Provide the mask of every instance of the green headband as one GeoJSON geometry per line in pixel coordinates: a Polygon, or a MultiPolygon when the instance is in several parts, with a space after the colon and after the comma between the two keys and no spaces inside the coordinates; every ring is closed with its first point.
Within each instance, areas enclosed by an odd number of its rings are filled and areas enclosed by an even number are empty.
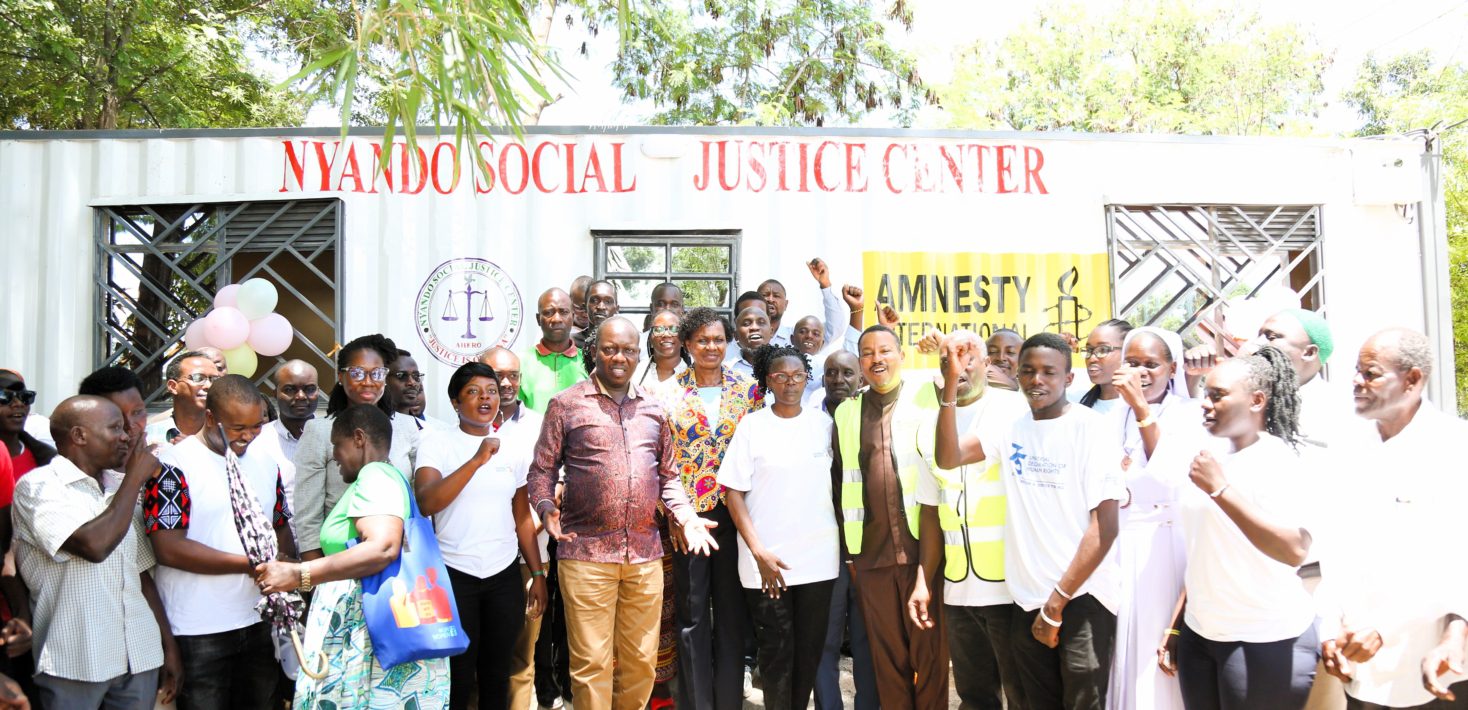
{"type": "Polygon", "coordinates": [[[1330,329],[1324,318],[1315,312],[1303,309],[1290,309],[1280,313],[1295,319],[1304,329],[1311,342],[1317,346],[1319,351],[1319,359],[1322,364],[1326,363],[1334,348],[1333,340],[1330,329]]]}

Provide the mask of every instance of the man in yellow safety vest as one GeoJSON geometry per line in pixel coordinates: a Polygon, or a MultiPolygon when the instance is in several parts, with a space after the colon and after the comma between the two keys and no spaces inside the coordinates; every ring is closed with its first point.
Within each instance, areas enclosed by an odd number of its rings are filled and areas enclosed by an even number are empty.
{"type": "MultiPolygon", "coordinates": [[[[942,623],[928,629],[915,624],[904,610],[919,576],[917,477],[926,466],[917,448],[920,423],[933,415],[916,405],[920,385],[904,383],[901,377],[903,356],[896,333],[881,325],[866,328],[858,342],[859,362],[870,389],[839,406],[835,414],[833,470],[844,557],[850,565],[868,635],[880,705],[887,710],[946,707],[948,702],[948,652],[942,623]]],[[[941,602],[941,587],[933,591],[934,602],[941,602]]]]}
{"type": "Polygon", "coordinates": [[[936,626],[930,615],[930,583],[941,573],[943,580],[942,617],[953,663],[955,688],[963,707],[980,709],[1009,707],[1025,708],[1009,637],[1013,603],[1004,576],[1003,530],[1006,506],[998,456],[990,455],[984,463],[945,469],[936,465],[934,445],[939,407],[956,407],[958,431],[992,442],[995,433],[1006,431],[1029,410],[1024,398],[1016,392],[988,386],[986,379],[989,359],[978,336],[968,331],[957,331],[943,338],[941,364],[944,378],[958,381],[953,401],[942,401],[942,385],[922,385],[917,402],[928,414],[919,429],[919,449],[927,465],[918,474],[916,496],[921,507],[919,544],[922,570],[908,604],[913,622],[928,629],[936,626]],[[965,357],[948,356],[958,341],[970,344],[965,357]]]}

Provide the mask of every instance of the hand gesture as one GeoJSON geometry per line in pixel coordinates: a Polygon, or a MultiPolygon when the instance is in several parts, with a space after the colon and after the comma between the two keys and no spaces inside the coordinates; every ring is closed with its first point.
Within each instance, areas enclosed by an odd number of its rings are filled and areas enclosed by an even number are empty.
{"type": "Polygon", "coordinates": [[[827,266],[822,259],[816,258],[807,263],[808,268],[811,274],[817,281],[821,289],[831,288],[831,283],[827,266]]]}
{"type": "Polygon", "coordinates": [[[24,619],[12,618],[0,629],[0,644],[5,647],[6,656],[13,658],[22,655],[32,648],[32,630],[29,625],[24,619]]]}
{"type": "Polygon", "coordinates": [[[1217,364],[1219,360],[1216,349],[1212,342],[1206,341],[1198,345],[1187,349],[1184,354],[1185,375],[1189,377],[1201,377],[1209,373],[1217,364]]]}
{"type": "MultiPolygon", "coordinates": [[[[1044,619],[1040,613],[1036,613],[1032,622],[1031,631],[1033,638],[1049,648],[1057,648],[1059,641],[1060,626],[1052,625],[1044,619]]],[[[1057,617],[1053,617],[1057,621],[1062,620],[1057,617]]]]}
{"type": "Polygon", "coordinates": [[[161,466],[154,452],[155,447],[149,446],[145,435],[141,432],[129,442],[129,453],[124,468],[124,475],[139,476],[151,478],[157,473],[161,466]]]}
{"type": "Polygon", "coordinates": [[[1434,696],[1442,700],[1455,701],[1455,695],[1448,686],[1440,684],[1440,677],[1449,672],[1460,675],[1464,673],[1464,648],[1460,640],[1448,639],[1435,647],[1424,657],[1421,667],[1421,675],[1423,687],[1434,696]]]}
{"type": "Polygon", "coordinates": [[[878,322],[882,325],[895,330],[900,320],[898,313],[890,304],[882,304],[878,309],[878,322]]]}
{"type": "Polygon", "coordinates": [[[963,375],[969,363],[982,352],[982,345],[972,333],[958,332],[942,340],[940,347],[940,359],[942,375],[945,381],[957,382],[958,378],[963,375]]]}
{"type": "Polygon", "coordinates": [[[1341,654],[1348,660],[1359,663],[1369,662],[1383,646],[1383,639],[1375,629],[1369,629],[1358,631],[1345,626],[1342,629],[1342,635],[1338,640],[1341,654]]]}
{"type": "Polygon", "coordinates": [[[257,586],[261,589],[263,595],[279,592],[288,592],[298,588],[300,581],[300,565],[296,563],[277,561],[269,561],[257,565],[255,569],[257,586]]]}
{"type": "Polygon", "coordinates": [[[531,618],[540,618],[548,604],[548,590],[545,575],[532,575],[527,592],[527,615],[531,618]]]}
{"type": "Polygon", "coordinates": [[[861,311],[864,307],[864,295],[863,291],[860,287],[851,285],[844,285],[841,294],[844,301],[853,312],[861,311]]]}
{"type": "Polygon", "coordinates": [[[931,354],[938,353],[942,344],[944,337],[943,333],[935,328],[930,328],[924,336],[919,341],[916,347],[919,352],[925,354],[931,354]]]}
{"type": "Polygon", "coordinates": [[[915,586],[910,596],[907,604],[909,616],[915,625],[922,629],[930,629],[934,628],[934,622],[929,612],[929,608],[931,601],[931,594],[925,583],[915,586]]]}
{"type": "Polygon", "coordinates": [[[991,363],[987,369],[986,374],[986,379],[989,384],[1003,389],[1014,390],[1018,390],[1018,381],[1006,371],[996,365],[991,363]]]}
{"type": "Polygon", "coordinates": [[[716,522],[694,515],[685,523],[681,527],[686,539],[686,546],[688,554],[702,554],[707,556],[719,548],[710,531],[718,526],[716,522]]]}
{"type": "Polygon", "coordinates": [[[1353,667],[1351,661],[1341,653],[1341,647],[1338,639],[1328,639],[1321,644],[1321,661],[1326,672],[1344,682],[1350,681],[1353,675],[1353,667]]]}
{"type": "Polygon", "coordinates": [[[1227,482],[1220,465],[1210,451],[1203,450],[1192,461],[1189,472],[1190,480],[1202,491],[1211,496],[1219,492],[1227,482]]]}
{"type": "Polygon", "coordinates": [[[781,570],[787,570],[791,569],[789,565],[785,563],[767,549],[762,548],[754,557],[761,577],[761,590],[771,598],[778,599],[782,591],[787,588],[781,570]]]}
{"type": "Polygon", "coordinates": [[[1081,346],[1078,338],[1075,334],[1068,332],[1059,333],[1073,352],[1079,352],[1081,346]]]}
{"type": "Polygon", "coordinates": [[[1136,413],[1141,414],[1148,411],[1149,407],[1143,387],[1140,368],[1125,366],[1123,365],[1117,369],[1113,376],[1113,383],[1124,402],[1136,413]]]}
{"type": "Polygon", "coordinates": [[[575,532],[565,533],[562,531],[561,520],[561,514],[559,508],[552,508],[543,515],[544,528],[550,537],[558,542],[569,542],[577,538],[575,532]]]}
{"type": "Polygon", "coordinates": [[[1176,659],[1176,650],[1178,634],[1166,633],[1157,650],[1158,665],[1160,670],[1165,674],[1172,677],[1176,677],[1177,670],[1176,659]]]}
{"type": "Polygon", "coordinates": [[[500,449],[500,440],[496,437],[487,437],[481,440],[481,443],[475,455],[475,459],[479,461],[480,466],[487,464],[500,449]]]}

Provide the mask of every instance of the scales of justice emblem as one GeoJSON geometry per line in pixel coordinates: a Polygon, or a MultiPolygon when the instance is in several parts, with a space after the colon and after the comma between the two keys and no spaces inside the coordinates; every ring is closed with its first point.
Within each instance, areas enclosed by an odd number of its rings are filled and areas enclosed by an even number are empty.
{"type": "Polygon", "coordinates": [[[508,274],[497,265],[485,259],[467,257],[448,260],[435,268],[421,288],[415,303],[415,320],[420,338],[435,358],[449,365],[458,366],[474,359],[482,352],[496,346],[511,347],[522,327],[523,307],[518,288],[508,274]]]}

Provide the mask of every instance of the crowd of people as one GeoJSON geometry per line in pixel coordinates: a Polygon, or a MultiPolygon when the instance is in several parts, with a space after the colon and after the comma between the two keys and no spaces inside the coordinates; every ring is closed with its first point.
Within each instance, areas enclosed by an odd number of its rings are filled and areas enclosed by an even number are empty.
{"type": "Polygon", "coordinates": [[[331,378],[292,360],[272,372],[268,396],[211,350],[177,352],[165,367],[171,410],[150,417],[138,375],[120,366],[100,368],[42,418],[20,372],[0,369],[0,539],[3,548],[0,707],[123,708],[409,708],[738,709],[757,677],[766,709],[843,708],[838,659],[851,653],[857,710],[949,707],[1022,710],[1468,708],[1464,664],[1468,581],[1448,557],[1468,483],[1450,467],[1468,427],[1423,397],[1435,358],[1424,335],[1397,327],[1376,333],[1326,381],[1335,340],[1321,315],[1296,308],[1276,314],[1222,356],[1209,341],[1187,349],[1177,332],[1110,319],[1079,341],[1054,333],[927,333],[915,349],[939,356],[937,377],[912,377],[890,306],[868,309],[860,287],[835,288],[823,261],[809,262],[823,314],[793,319],[784,285],[772,279],[737,298],[731,319],[712,308],[686,308],[676,284],[657,286],[640,323],[621,315],[616,285],[586,277],[543,291],[535,305],[540,337],[521,353],[494,347],[437,384],[386,334],[363,335],[338,348],[331,378]],[[469,645],[461,654],[382,667],[367,627],[363,581],[398,561],[413,511],[432,517],[453,603],[469,645]],[[293,643],[264,613],[279,595],[309,597],[301,639],[293,643]],[[446,421],[425,414],[437,396],[454,414],[446,421]]]}

